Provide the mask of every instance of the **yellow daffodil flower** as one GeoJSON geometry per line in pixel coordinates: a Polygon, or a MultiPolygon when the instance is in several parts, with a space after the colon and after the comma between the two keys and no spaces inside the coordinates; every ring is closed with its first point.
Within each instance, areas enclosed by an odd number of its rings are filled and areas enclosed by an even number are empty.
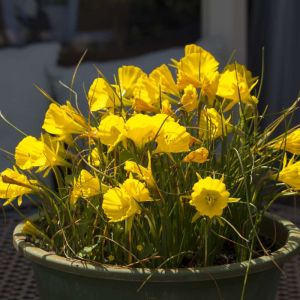
{"type": "Polygon", "coordinates": [[[184,157],[183,162],[189,163],[188,162],[204,163],[207,161],[209,152],[208,151],[205,147],[201,147],[191,152],[187,155],[184,157]]]}
{"type": "Polygon", "coordinates": [[[185,56],[186,56],[193,53],[198,53],[207,52],[206,50],[199,46],[195,44],[189,44],[185,46],[184,50],[185,56]]]}
{"type": "Polygon", "coordinates": [[[175,114],[172,109],[172,107],[169,101],[170,100],[164,100],[162,101],[161,114],[163,114],[171,116],[175,116],[175,114]]]}
{"type": "Polygon", "coordinates": [[[133,97],[133,92],[139,79],[147,76],[139,67],[133,66],[123,66],[118,69],[119,86],[115,86],[118,88],[116,89],[120,89],[120,97],[128,98],[128,99],[133,97]]]}
{"type": "Polygon", "coordinates": [[[207,101],[205,101],[206,105],[209,107],[213,107],[218,87],[219,80],[220,74],[217,72],[210,72],[212,73],[207,73],[203,78],[201,86],[201,95],[207,97],[207,101]]]}
{"type": "Polygon", "coordinates": [[[198,103],[199,103],[197,91],[195,87],[191,84],[188,84],[184,89],[184,93],[180,100],[182,107],[185,111],[190,112],[194,110],[198,107],[198,103]]]}
{"type": "Polygon", "coordinates": [[[185,50],[185,56],[177,63],[178,75],[177,80],[177,84],[180,89],[183,89],[191,83],[195,88],[201,88],[201,93],[203,96],[207,96],[210,102],[214,99],[217,89],[218,82],[219,78],[218,67],[219,64],[216,60],[212,54],[200,47],[195,45],[188,45],[185,50]]]}
{"type": "Polygon", "coordinates": [[[88,163],[95,167],[99,167],[100,165],[101,160],[98,149],[97,148],[93,148],[90,152],[90,153],[88,157],[88,163]]]}
{"type": "Polygon", "coordinates": [[[138,180],[131,178],[128,179],[123,182],[122,187],[128,194],[128,195],[136,201],[138,202],[151,201],[153,200],[150,196],[149,190],[146,188],[145,184],[141,182],[138,180]]]}
{"type": "Polygon", "coordinates": [[[127,120],[125,125],[126,137],[134,142],[137,147],[141,148],[147,143],[153,140],[159,132],[160,128],[163,124],[173,120],[171,117],[165,114],[159,114],[152,116],[141,114],[136,114],[127,120]]]}
{"type": "Polygon", "coordinates": [[[161,92],[178,96],[179,94],[178,88],[174,80],[171,72],[168,67],[164,64],[155,69],[150,73],[149,78],[157,83],[160,88],[161,92]]]}
{"type": "Polygon", "coordinates": [[[104,195],[102,207],[105,213],[110,220],[110,222],[118,222],[126,219],[136,214],[141,214],[141,209],[138,202],[152,201],[148,190],[144,184],[133,178],[128,178],[120,187],[116,187],[108,190],[104,195]]]}
{"type": "Polygon", "coordinates": [[[15,169],[11,169],[7,168],[7,169],[3,171],[0,175],[0,198],[3,199],[7,199],[4,205],[8,205],[10,203],[16,198],[18,198],[18,205],[22,205],[22,196],[26,194],[29,194],[33,192],[33,189],[34,185],[38,182],[35,180],[29,180],[25,175],[21,174],[15,169]]]}
{"type": "Polygon", "coordinates": [[[108,190],[108,186],[102,183],[100,184],[98,177],[94,176],[88,172],[89,171],[83,169],[78,177],[74,182],[74,183],[70,198],[70,203],[73,207],[75,205],[79,197],[86,198],[88,198],[93,197],[102,193],[104,193],[108,190]]]}
{"type": "MultiPolygon", "coordinates": [[[[290,186],[295,189],[300,189],[300,161],[294,162],[294,158],[290,159],[290,160],[287,164],[287,157],[285,154],[282,170],[279,172],[278,177],[278,181],[282,182],[290,186]]],[[[273,175],[273,179],[277,178],[277,175],[273,175]]]]}
{"type": "Polygon", "coordinates": [[[209,139],[213,140],[221,136],[226,136],[229,131],[230,133],[231,127],[231,126],[229,122],[231,118],[225,119],[223,115],[222,117],[214,108],[209,108],[201,111],[200,118],[199,127],[199,131],[200,137],[201,137],[206,140],[209,139]]]}
{"type": "Polygon", "coordinates": [[[126,137],[134,142],[134,143],[137,147],[141,148],[147,143],[151,141],[155,137],[156,131],[155,133],[156,126],[154,126],[152,119],[152,117],[147,115],[141,114],[136,114],[127,120],[125,127],[126,127],[126,137]]]}
{"type": "Polygon", "coordinates": [[[114,188],[110,189],[104,194],[102,207],[104,211],[110,222],[117,222],[122,221],[136,214],[141,214],[141,209],[137,202],[123,189],[119,187],[114,188]]]}
{"type": "Polygon", "coordinates": [[[99,126],[98,131],[98,135],[100,139],[101,143],[106,145],[111,146],[115,145],[119,140],[121,134],[124,134],[125,127],[125,123],[122,117],[115,115],[111,114],[102,119],[99,126]]]}
{"type": "Polygon", "coordinates": [[[89,90],[88,95],[88,101],[90,109],[92,112],[105,109],[113,108],[119,106],[120,106],[121,103],[119,98],[115,92],[114,91],[112,87],[105,79],[101,78],[96,78],[93,82],[89,90]]]}
{"type": "Polygon", "coordinates": [[[138,252],[142,252],[144,249],[143,245],[139,244],[136,246],[136,248],[138,252]]]}
{"type": "Polygon", "coordinates": [[[300,155],[300,128],[298,128],[294,130],[287,135],[283,135],[278,138],[276,138],[276,141],[272,147],[278,150],[281,149],[281,150],[285,149],[284,150],[296,155],[300,155]]]}
{"type": "Polygon", "coordinates": [[[185,127],[181,125],[174,121],[170,121],[166,123],[165,122],[156,139],[157,145],[155,152],[158,153],[162,152],[167,153],[177,153],[182,152],[189,151],[189,147],[191,140],[191,135],[187,132],[185,127]]]}
{"type": "Polygon", "coordinates": [[[138,80],[136,87],[134,91],[134,98],[133,107],[136,112],[158,112],[159,110],[160,102],[163,97],[163,95],[159,88],[159,85],[153,80],[147,77],[143,77],[138,80]]]}
{"type": "Polygon", "coordinates": [[[28,235],[38,237],[46,240],[52,243],[48,236],[47,236],[32,223],[31,221],[27,220],[26,220],[22,228],[22,232],[24,235],[28,235]]]}
{"type": "Polygon", "coordinates": [[[226,67],[224,71],[220,76],[217,92],[217,95],[225,99],[230,100],[230,102],[224,109],[224,111],[227,111],[233,107],[237,103],[240,101],[246,104],[253,105],[258,103],[257,98],[249,94],[258,82],[258,78],[252,78],[251,72],[247,70],[245,66],[238,64],[231,64],[226,67]]]}
{"type": "Polygon", "coordinates": [[[60,106],[54,103],[51,103],[48,110],[47,110],[42,128],[49,133],[60,136],[64,139],[72,134],[81,134],[88,131],[88,127],[85,122],[85,119],[71,106],[70,102],[66,102],[68,104],[60,106]]]}
{"type": "Polygon", "coordinates": [[[137,164],[136,162],[130,161],[126,161],[125,164],[124,169],[129,173],[131,173],[136,174],[138,179],[146,182],[149,187],[153,187],[155,186],[155,182],[153,176],[151,168],[151,157],[152,156],[148,155],[148,167],[146,168],[141,165],[137,164]]]}
{"type": "Polygon", "coordinates": [[[42,140],[38,140],[32,136],[28,136],[23,139],[17,146],[15,150],[15,158],[17,166],[24,170],[27,170],[36,167],[38,167],[37,173],[47,169],[49,169],[54,166],[64,166],[68,167],[72,166],[63,158],[64,153],[58,141],[54,141],[49,135],[42,135],[42,140]]]}
{"type": "Polygon", "coordinates": [[[193,192],[191,195],[191,199],[189,203],[196,208],[197,212],[193,219],[194,222],[199,216],[206,216],[210,218],[217,216],[222,216],[224,208],[226,208],[230,202],[236,202],[240,200],[236,198],[230,198],[230,193],[226,189],[226,187],[222,179],[214,179],[209,176],[203,179],[200,177],[199,181],[194,184],[193,188],[193,192]]]}

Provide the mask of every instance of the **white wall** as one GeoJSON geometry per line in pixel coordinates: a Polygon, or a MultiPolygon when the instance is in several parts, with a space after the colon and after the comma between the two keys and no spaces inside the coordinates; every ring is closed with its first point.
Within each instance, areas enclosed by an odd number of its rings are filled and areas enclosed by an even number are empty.
{"type": "Polygon", "coordinates": [[[236,59],[241,63],[246,63],[247,57],[247,0],[202,0],[202,35],[204,40],[214,40],[223,50],[224,58],[226,59],[230,57],[232,51],[236,50],[236,59]]]}

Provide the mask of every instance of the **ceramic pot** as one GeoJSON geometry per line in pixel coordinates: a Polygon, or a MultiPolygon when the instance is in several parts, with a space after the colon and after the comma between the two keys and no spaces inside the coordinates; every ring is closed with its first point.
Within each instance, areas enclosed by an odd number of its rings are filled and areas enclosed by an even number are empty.
{"type": "MultiPolygon", "coordinates": [[[[120,268],[108,266],[101,266],[61,257],[45,251],[25,241],[25,237],[22,233],[23,222],[14,229],[13,240],[16,249],[32,262],[40,294],[42,300],[62,299],[67,300],[92,300],[96,299],[111,300],[139,300],[143,299],[154,300],[180,300],[184,299],[193,300],[207,300],[220,299],[231,300],[240,299],[245,274],[248,262],[236,263],[210,267],[178,269],[162,269],[120,268]],[[137,291],[147,279],[141,290],[137,291]]],[[[300,249],[300,230],[292,223],[280,217],[268,214],[264,217],[261,230],[263,234],[271,238],[275,237],[279,248],[269,256],[263,256],[252,260],[248,278],[245,299],[250,300],[274,300],[280,278],[281,272],[276,265],[281,266],[300,249]]]]}

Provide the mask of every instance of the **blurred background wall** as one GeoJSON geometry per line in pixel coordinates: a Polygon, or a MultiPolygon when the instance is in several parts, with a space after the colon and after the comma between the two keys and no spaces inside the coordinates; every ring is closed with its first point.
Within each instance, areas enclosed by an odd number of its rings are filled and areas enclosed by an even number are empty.
{"type": "MultiPolygon", "coordinates": [[[[300,86],[300,25],[299,21],[300,7],[300,1],[296,0],[267,0],[263,1],[257,0],[248,0],[248,36],[247,40],[248,46],[248,66],[256,74],[261,74],[261,69],[262,49],[264,46],[264,63],[265,75],[263,81],[263,86],[260,106],[262,110],[265,105],[269,105],[271,117],[272,120],[272,114],[281,110],[291,104],[299,96],[300,86]]],[[[295,123],[300,123],[300,117],[298,112],[295,119],[295,123]]]]}
{"type": "MultiPolygon", "coordinates": [[[[265,47],[264,68],[264,84],[260,101],[263,108],[267,103],[270,107],[270,114],[289,105],[297,96],[300,86],[299,63],[300,43],[300,28],[297,20],[300,10],[300,1],[294,0],[150,0],[0,0],[0,109],[7,118],[27,133],[38,136],[48,102],[36,89],[35,84],[46,90],[58,101],[63,102],[69,97],[70,93],[59,81],[69,86],[76,65],[85,49],[88,51],[76,77],[75,88],[80,99],[84,99],[84,89],[88,89],[92,80],[97,74],[92,64],[96,64],[109,79],[121,64],[136,64],[148,72],[161,63],[168,63],[170,58],[180,58],[183,54],[183,46],[188,43],[196,42],[213,53],[224,64],[235,49],[235,58],[242,63],[246,63],[256,76],[261,73],[262,47],[265,47]]],[[[16,143],[23,137],[4,122],[0,121],[0,147],[13,152],[16,143]]],[[[0,170],[8,165],[2,153],[0,160],[0,170]]]]}

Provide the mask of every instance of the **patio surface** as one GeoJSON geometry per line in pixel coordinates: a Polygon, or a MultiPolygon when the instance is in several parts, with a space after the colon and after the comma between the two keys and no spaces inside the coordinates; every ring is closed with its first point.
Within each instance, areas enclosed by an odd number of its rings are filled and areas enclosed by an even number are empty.
{"type": "MultiPolygon", "coordinates": [[[[38,300],[39,298],[32,268],[30,264],[22,256],[18,255],[12,245],[11,238],[14,227],[18,223],[20,219],[16,213],[12,211],[8,211],[6,214],[6,220],[3,220],[3,213],[1,214],[0,237],[0,300],[38,300]]],[[[289,262],[285,264],[284,269],[285,272],[282,276],[280,285],[277,294],[277,300],[295,300],[300,299],[300,255],[298,255],[289,262]]],[[[300,210],[287,206],[279,205],[274,207],[274,212],[287,218],[300,225],[300,210]]]]}

